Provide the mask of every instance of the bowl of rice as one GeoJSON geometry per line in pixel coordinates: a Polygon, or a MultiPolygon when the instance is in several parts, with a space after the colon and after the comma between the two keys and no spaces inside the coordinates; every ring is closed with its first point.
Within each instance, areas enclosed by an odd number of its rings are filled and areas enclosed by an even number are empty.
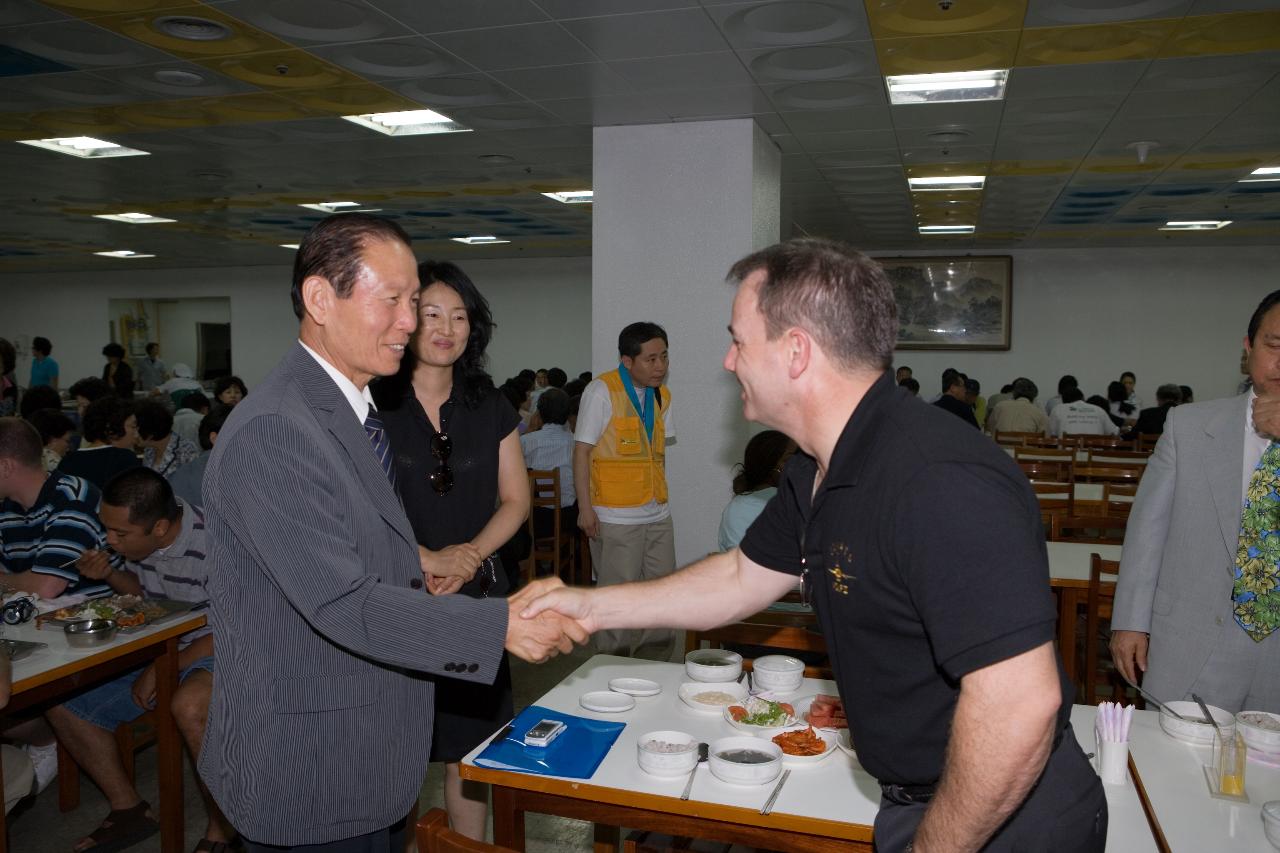
{"type": "Polygon", "coordinates": [[[1280,715],[1264,711],[1243,710],[1236,715],[1237,726],[1249,750],[1274,758],[1280,758],[1280,715]]]}
{"type": "Polygon", "coordinates": [[[676,731],[665,730],[652,732],[642,735],[637,742],[637,756],[640,767],[647,772],[656,776],[670,777],[686,775],[693,769],[697,762],[697,741],[692,735],[676,731]]]}
{"type": "Polygon", "coordinates": [[[696,711],[719,714],[728,706],[742,703],[747,697],[748,691],[745,685],[735,682],[715,682],[711,683],[690,681],[682,684],[677,693],[684,704],[696,711]]]}

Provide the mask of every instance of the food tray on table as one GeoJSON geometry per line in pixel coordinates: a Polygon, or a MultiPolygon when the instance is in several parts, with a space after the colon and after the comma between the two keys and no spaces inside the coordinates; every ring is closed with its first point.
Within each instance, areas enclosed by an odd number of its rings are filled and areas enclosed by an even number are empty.
{"type": "Polygon", "coordinates": [[[147,627],[163,623],[190,612],[201,605],[197,603],[155,599],[145,599],[132,595],[114,595],[37,616],[37,628],[62,628],[71,623],[95,618],[116,620],[121,633],[130,634],[147,627]]]}

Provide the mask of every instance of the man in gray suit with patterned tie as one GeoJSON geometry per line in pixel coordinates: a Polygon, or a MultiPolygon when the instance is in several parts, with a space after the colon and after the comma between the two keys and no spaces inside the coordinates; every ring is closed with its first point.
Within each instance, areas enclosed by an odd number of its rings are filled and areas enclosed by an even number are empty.
{"type": "Polygon", "coordinates": [[[453,678],[488,683],[494,679],[503,649],[536,662],[587,639],[569,620],[533,621],[510,617],[526,594],[506,600],[427,594],[414,535],[393,489],[388,446],[366,385],[373,377],[395,373],[417,320],[418,277],[408,237],[395,223],[360,213],[324,219],[304,238],[295,261],[291,298],[300,323],[299,341],[226,422],[209,463],[203,487],[212,563],[208,588],[219,661],[199,771],[213,796],[252,850],[399,851],[405,817],[416,802],[430,751],[434,690],[449,690],[453,678]]]}
{"type": "Polygon", "coordinates": [[[1280,468],[1280,293],[1279,289],[1265,297],[1252,315],[1244,342],[1253,389],[1236,397],[1171,408],[1163,432],[1145,471],[1128,524],[1112,616],[1111,651],[1118,670],[1131,681],[1144,671],[1144,687],[1159,700],[1187,699],[1193,691],[1209,703],[1233,712],[1245,709],[1280,711],[1280,638],[1274,630],[1280,610],[1280,503],[1273,497],[1280,468]]]}

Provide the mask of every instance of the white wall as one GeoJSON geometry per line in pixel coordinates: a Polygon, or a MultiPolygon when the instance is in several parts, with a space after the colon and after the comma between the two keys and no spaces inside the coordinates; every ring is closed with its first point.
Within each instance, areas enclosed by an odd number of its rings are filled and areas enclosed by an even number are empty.
{"type": "MultiPolygon", "coordinates": [[[[289,298],[290,266],[213,269],[117,271],[73,273],[8,275],[0,283],[0,337],[44,335],[52,341],[64,389],[80,377],[101,375],[101,347],[108,342],[109,299],[229,298],[234,371],[253,389],[296,338],[297,328],[289,298]]],[[[490,348],[492,372],[499,382],[524,367],[561,366],[572,375],[590,367],[590,258],[553,259],[458,261],[490,301],[498,328],[490,348]]],[[[30,366],[29,352],[20,354],[17,375],[25,386],[30,366]]],[[[176,359],[173,346],[167,346],[161,354],[171,366],[176,359]]]]}
{"type": "Polygon", "coordinates": [[[1009,352],[937,351],[898,351],[894,363],[911,366],[926,399],[939,393],[942,370],[951,366],[980,381],[986,397],[1021,374],[1038,384],[1041,402],[1055,395],[1058,378],[1066,372],[1075,375],[1086,395],[1106,394],[1106,384],[1127,370],[1137,374],[1137,390],[1145,405],[1154,405],[1156,386],[1166,383],[1192,386],[1198,401],[1233,395],[1241,378],[1238,369],[1241,345],[1251,313],[1263,296],[1280,286],[1280,247],[1244,247],[1233,249],[1189,249],[1025,250],[1006,253],[1013,256],[1012,340],[1009,352]]]}
{"type": "Polygon", "coordinates": [[[185,363],[200,377],[199,338],[197,327],[201,324],[222,324],[231,322],[231,312],[230,301],[225,298],[208,298],[196,299],[185,298],[172,300],[159,300],[156,306],[158,318],[156,340],[160,345],[160,356],[170,370],[176,363],[185,363]]]}

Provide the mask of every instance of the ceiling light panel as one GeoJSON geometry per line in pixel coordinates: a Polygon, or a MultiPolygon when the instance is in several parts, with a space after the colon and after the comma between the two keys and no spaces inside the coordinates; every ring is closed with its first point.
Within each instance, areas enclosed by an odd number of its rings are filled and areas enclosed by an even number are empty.
{"type": "Polygon", "coordinates": [[[1233,223],[1229,220],[1186,220],[1184,221],[1169,221],[1158,230],[1164,231],[1217,231],[1233,223]]]}
{"type": "Polygon", "coordinates": [[[135,252],[131,250],[115,250],[111,251],[100,251],[93,254],[106,257],[134,259],[143,258],[150,258],[156,256],[153,254],[146,254],[135,252]]]}
{"type": "Polygon", "coordinates": [[[973,234],[975,231],[975,226],[971,225],[925,225],[918,228],[920,235],[960,235],[973,234]]]}
{"type": "Polygon", "coordinates": [[[176,222],[177,220],[155,216],[140,212],[127,212],[116,214],[99,214],[93,216],[96,218],[133,224],[155,224],[176,222]]]}
{"type": "Polygon", "coordinates": [[[896,105],[946,103],[965,101],[987,101],[1003,99],[1008,76],[1008,69],[889,76],[885,78],[891,103],[896,105]]]}
{"type": "Polygon", "coordinates": [[[593,199],[593,190],[576,190],[574,191],[568,191],[550,192],[542,193],[543,196],[565,204],[579,204],[592,203],[593,199]]]}
{"type": "Polygon", "coordinates": [[[450,238],[453,241],[468,245],[485,245],[509,243],[509,240],[499,238],[492,235],[481,235],[477,236],[470,236],[450,238]]]}
{"type": "Polygon", "coordinates": [[[42,148],[60,153],[87,159],[113,157],[150,155],[150,152],[126,147],[104,140],[87,136],[50,138],[27,140],[17,140],[22,144],[42,148]]]}
{"type": "Polygon", "coordinates": [[[982,191],[985,181],[985,176],[977,175],[969,176],[951,176],[913,177],[908,179],[909,186],[912,192],[970,191],[982,191]]]}
{"type": "Polygon", "coordinates": [[[343,115],[343,119],[390,136],[402,136],[462,132],[467,132],[472,130],[438,112],[427,109],[353,115],[343,115]]]}

